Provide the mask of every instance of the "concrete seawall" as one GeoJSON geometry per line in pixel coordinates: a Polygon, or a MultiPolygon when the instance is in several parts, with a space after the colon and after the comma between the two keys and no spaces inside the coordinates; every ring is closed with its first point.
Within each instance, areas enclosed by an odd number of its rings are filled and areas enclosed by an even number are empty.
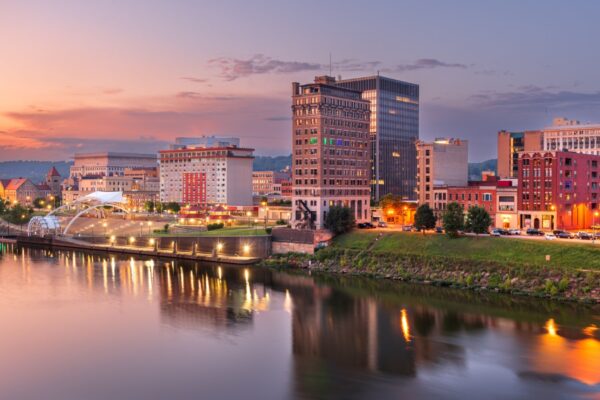
{"type": "Polygon", "coordinates": [[[217,262],[244,265],[253,264],[268,256],[268,249],[270,245],[270,236],[244,238],[240,237],[220,238],[216,237],[202,238],[211,240],[202,243],[195,238],[184,237],[172,238],[156,238],[158,245],[152,246],[145,246],[127,245],[127,238],[122,238],[113,245],[107,244],[105,238],[101,244],[91,241],[75,240],[64,238],[18,236],[15,242],[19,245],[35,246],[111,253],[187,260],[217,262]],[[249,246],[249,254],[245,255],[233,252],[238,248],[236,244],[240,246],[249,246]],[[223,244],[220,251],[215,251],[217,247],[210,247],[210,245],[216,246],[218,242],[223,244]],[[197,242],[196,251],[193,251],[193,246],[197,242]],[[173,242],[176,242],[175,251],[173,251],[173,242]],[[252,249],[256,245],[256,254],[252,249]],[[252,239],[261,238],[258,240],[252,239]]]}

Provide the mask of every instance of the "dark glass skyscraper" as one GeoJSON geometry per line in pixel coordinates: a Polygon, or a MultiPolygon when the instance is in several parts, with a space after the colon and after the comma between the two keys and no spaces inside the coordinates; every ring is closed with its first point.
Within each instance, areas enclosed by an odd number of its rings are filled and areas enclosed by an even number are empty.
{"type": "Polygon", "coordinates": [[[372,76],[360,78],[335,81],[337,85],[354,90],[361,91],[363,99],[369,100],[371,105],[370,130],[372,155],[371,159],[372,171],[372,197],[376,200],[389,193],[400,195],[403,199],[410,200],[416,199],[416,150],[415,143],[419,136],[419,85],[380,76],[372,76]]]}

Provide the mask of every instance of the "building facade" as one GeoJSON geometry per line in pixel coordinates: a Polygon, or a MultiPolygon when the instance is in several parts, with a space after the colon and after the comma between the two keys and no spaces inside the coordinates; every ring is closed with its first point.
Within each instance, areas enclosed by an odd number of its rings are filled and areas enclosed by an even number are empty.
{"type": "Polygon", "coordinates": [[[600,155],[600,124],[581,124],[579,121],[562,118],[555,118],[551,127],[543,128],[543,149],[546,151],[561,151],[565,150],[579,153],[600,155]]]}
{"type": "Polygon", "coordinates": [[[70,170],[70,178],[77,179],[86,176],[104,176],[123,175],[126,169],[132,169],[157,168],[157,156],[153,154],[119,153],[110,152],[102,153],[77,153],[74,157],[74,163],[70,170]]]}
{"type": "Polygon", "coordinates": [[[293,210],[292,215],[294,226],[322,228],[330,206],[346,206],[351,208],[357,221],[370,221],[370,150],[369,127],[370,102],[361,98],[361,92],[337,86],[334,77],[315,77],[315,83],[303,85],[292,83],[292,108],[293,116],[292,137],[293,151],[292,169],[293,189],[292,202],[293,210]]]}
{"type": "Polygon", "coordinates": [[[417,159],[417,196],[419,204],[427,204],[434,209],[434,199],[433,192],[434,186],[467,186],[468,182],[468,142],[465,140],[450,138],[444,139],[439,138],[432,142],[419,141],[416,143],[417,159]]]}
{"type": "Polygon", "coordinates": [[[252,205],[252,177],[253,149],[248,148],[228,147],[199,147],[192,146],[175,149],[159,151],[160,197],[161,202],[168,202],[187,203],[186,200],[190,200],[193,193],[210,205],[215,204],[240,205],[241,206],[252,205]],[[192,184],[199,185],[194,188],[192,184]],[[190,179],[194,177],[199,179],[190,179]]]}
{"type": "Polygon", "coordinates": [[[498,176],[503,179],[506,178],[516,178],[518,174],[518,163],[519,153],[523,151],[538,151],[542,149],[543,135],[541,131],[510,132],[502,130],[498,132],[497,151],[497,164],[498,176]]]}
{"type": "Polygon", "coordinates": [[[509,229],[515,229],[519,228],[518,207],[518,179],[500,180],[496,188],[496,207],[495,226],[500,228],[509,229]]]}
{"type": "Polygon", "coordinates": [[[361,92],[362,98],[370,102],[370,125],[372,182],[371,191],[373,199],[377,201],[383,196],[389,193],[400,196],[404,200],[415,200],[416,174],[416,156],[415,143],[419,137],[419,85],[401,81],[381,76],[371,76],[360,78],[341,80],[336,81],[336,85],[361,92]]]}
{"type": "Polygon", "coordinates": [[[470,182],[468,186],[463,186],[457,187],[451,186],[447,188],[447,203],[455,202],[461,205],[466,213],[470,208],[475,206],[484,208],[490,216],[493,224],[495,223],[496,211],[496,181],[492,180],[491,182],[484,181],[470,182]]]}
{"type": "Polygon", "coordinates": [[[264,196],[272,194],[281,195],[282,187],[282,182],[290,180],[290,176],[288,173],[275,171],[254,171],[252,174],[252,191],[254,196],[264,196]]]}
{"type": "Polygon", "coordinates": [[[520,154],[519,161],[518,210],[520,228],[533,228],[549,230],[556,229],[587,229],[593,225],[600,200],[600,156],[571,152],[556,151],[542,152],[524,152],[520,154]]]}

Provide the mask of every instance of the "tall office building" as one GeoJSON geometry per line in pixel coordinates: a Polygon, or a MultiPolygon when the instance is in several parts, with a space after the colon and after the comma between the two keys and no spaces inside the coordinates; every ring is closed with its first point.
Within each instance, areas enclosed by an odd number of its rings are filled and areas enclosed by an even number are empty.
{"type": "Polygon", "coordinates": [[[370,101],[370,121],[372,184],[372,197],[376,200],[389,193],[398,195],[407,200],[415,200],[416,174],[416,156],[415,143],[419,136],[419,85],[380,76],[373,76],[354,79],[338,80],[335,85],[359,91],[363,99],[370,101]]]}
{"type": "Polygon", "coordinates": [[[439,138],[430,143],[421,141],[416,142],[417,160],[418,164],[417,171],[417,188],[418,202],[421,204],[427,204],[433,209],[435,205],[434,198],[434,187],[447,186],[467,186],[468,182],[468,141],[451,138],[439,138]]]}
{"type": "Polygon", "coordinates": [[[510,132],[503,130],[498,132],[498,136],[497,149],[498,153],[497,158],[497,170],[499,178],[516,178],[518,175],[518,163],[519,153],[523,151],[538,151],[542,149],[542,131],[510,132]]]}
{"type": "Polygon", "coordinates": [[[334,77],[315,77],[315,82],[311,84],[292,83],[292,101],[293,123],[292,132],[293,154],[292,166],[293,192],[292,196],[293,212],[293,222],[296,227],[322,228],[328,211],[331,206],[345,206],[351,208],[357,221],[370,220],[370,180],[369,123],[370,105],[368,101],[361,98],[361,92],[337,86],[334,77]]]}

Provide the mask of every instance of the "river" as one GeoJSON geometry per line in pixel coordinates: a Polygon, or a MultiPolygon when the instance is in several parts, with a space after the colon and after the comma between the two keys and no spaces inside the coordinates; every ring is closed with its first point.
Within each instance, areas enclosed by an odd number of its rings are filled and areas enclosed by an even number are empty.
{"type": "Polygon", "coordinates": [[[368,399],[487,398],[509,399],[600,398],[600,310],[588,306],[554,303],[549,301],[353,277],[340,277],[232,266],[138,259],[0,245],[0,398],[7,399],[368,399]]]}

